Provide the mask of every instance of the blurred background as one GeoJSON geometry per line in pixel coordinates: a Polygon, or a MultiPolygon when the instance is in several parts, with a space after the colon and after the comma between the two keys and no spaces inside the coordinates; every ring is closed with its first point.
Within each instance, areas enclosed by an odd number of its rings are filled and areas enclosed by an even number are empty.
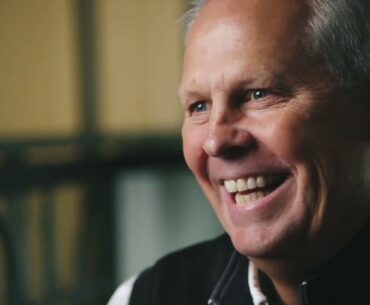
{"type": "Polygon", "coordinates": [[[179,248],[218,235],[221,229],[200,190],[184,163],[182,155],[180,131],[183,114],[177,98],[177,87],[180,79],[183,48],[181,23],[177,20],[187,10],[188,2],[183,0],[0,0],[0,304],[18,305],[45,304],[105,304],[119,283],[153,263],[159,256],[179,248]]]}

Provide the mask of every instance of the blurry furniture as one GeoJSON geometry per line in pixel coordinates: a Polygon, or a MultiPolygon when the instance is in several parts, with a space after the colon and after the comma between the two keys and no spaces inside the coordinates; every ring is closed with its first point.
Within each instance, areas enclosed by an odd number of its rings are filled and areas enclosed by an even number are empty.
{"type": "Polygon", "coordinates": [[[177,85],[179,80],[182,50],[181,26],[176,23],[186,6],[186,1],[158,0],[98,0],[22,1],[2,0],[0,4],[0,246],[0,305],[105,304],[115,286],[114,215],[114,185],[117,172],[143,166],[183,166],[179,136],[182,113],[177,97],[177,85]]]}
{"type": "Polygon", "coordinates": [[[127,170],[153,166],[160,167],[183,167],[180,140],[176,137],[140,137],[139,138],[99,136],[92,138],[87,138],[17,141],[0,141],[1,159],[0,170],[0,270],[5,270],[0,275],[0,303],[12,305],[47,304],[105,304],[115,286],[115,271],[114,186],[117,173],[127,170]]]}

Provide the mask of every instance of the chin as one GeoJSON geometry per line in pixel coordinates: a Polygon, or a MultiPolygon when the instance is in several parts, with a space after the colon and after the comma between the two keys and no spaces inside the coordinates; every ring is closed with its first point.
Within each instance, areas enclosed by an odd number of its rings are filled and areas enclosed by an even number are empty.
{"type": "Polygon", "coordinates": [[[265,258],[272,258],[276,259],[289,257],[298,255],[306,247],[308,238],[306,238],[308,230],[304,230],[305,226],[303,222],[294,222],[284,226],[278,222],[268,224],[264,223],[252,224],[242,228],[231,225],[227,230],[228,233],[235,248],[238,252],[248,257],[265,258]]]}

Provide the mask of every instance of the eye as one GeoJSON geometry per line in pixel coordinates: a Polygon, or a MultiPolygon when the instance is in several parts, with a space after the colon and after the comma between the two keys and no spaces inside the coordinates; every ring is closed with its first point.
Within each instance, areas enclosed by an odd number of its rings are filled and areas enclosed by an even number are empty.
{"type": "Polygon", "coordinates": [[[199,101],[190,105],[189,109],[190,113],[201,113],[207,110],[208,108],[208,104],[204,101],[199,101]]]}
{"type": "Polygon", "coordinates": [[[264,98],[269,95],[270,95],[270,92],[266,89],[254,89],[256,90],[252,90],[251,95],[251,99],[256,100],[258,100],[264,98]]]}
{"type": "Polygon", "coordinates": [[[279,103],[284,100],[284,96],[278,90],[267,88],[250,88],[243,92],[240,96],[236,97],[237,105],[251,109],[263,109],[267,107],[270,107],[274,105],[279,103]]]}

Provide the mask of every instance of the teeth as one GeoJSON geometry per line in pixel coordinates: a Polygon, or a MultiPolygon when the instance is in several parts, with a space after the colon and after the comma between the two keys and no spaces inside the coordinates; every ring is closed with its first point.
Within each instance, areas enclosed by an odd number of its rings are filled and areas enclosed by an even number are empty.
{"type": "Polygon", "coordinates": [[[237,182],[234,180],[228,180],[226,181],[225,179],[224,185],[226,189],[229,193],[233,193],[237,192],[238,188],[237,190],[237,182]]]}
{"type": "Polygon", "coordinates": [[[249,177],[247,181],[248,189],[251,190],[255,189],[257,185],[256,184],[256,179],[252,177],[249,177]]]}
{"type": "Polygon", "coordinates": [[[262,176],[258,176],[256,180],[257,187],[261,187],[259,188],[265,187],[267,183],[266,178],[262,176]]]}
{"type": "Polygon", "coordinates": [[[255,192],[245,195],[243,195],[239,193],[237,193],[235,197],[236,203],[238,205],[245,205],[262,198],[268,195],[270,193],[266,191],[257,191],[259,192],[255,192]]]}
{"type": "Polygon", "coordinates": [[[244,205],[257,200],[268,195],[272,191],[270,190],[262,189],[269,185],[273,185],[275,183],[280,179],[281,179],[281,175],[275,174],[274,175],[264,176],[261,175],[256,177],[240,178],[236,180],[225,180],[224,185],[227,192],[235,194],[235,200],[237,205],[244,205]],[[248,194],[244,193],[247,191],[253,191],[248,194]]]}
{"type": "Polygon", "coordinates": [[[235,180],[226,180],[224,181],[224,185],[226,189],[229,193],[244,192],[244,191],[253,190],[257,188],[262,188],[269,184],[270,184],[276,181],[276,175],[272,176],[267,176],[269,177],[262,176],[254,177],[250,177],[246,179],[242,178],[235,180]]]}
{"type": "Polygon", "coordinates": [[[237,188],[237,191],[240,192],[247,191],[249,189],[248,185],[247,180],[243,179],[238,179],[236,184],[237,188]]]}

